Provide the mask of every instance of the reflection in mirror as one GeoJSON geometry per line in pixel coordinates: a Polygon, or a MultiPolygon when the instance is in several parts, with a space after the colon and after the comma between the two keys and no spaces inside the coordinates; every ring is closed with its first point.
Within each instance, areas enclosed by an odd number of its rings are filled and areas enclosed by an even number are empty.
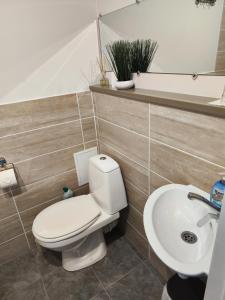
{"type": "Polygon", "coordinates": [[[106,52],[106,45],[113,41],[123,39],[131,41],[138,39],[151,39],[158,42],[158,48],[153,61],[148,72],[170,73],[195,74],[210,74],[225,75],[225,13],[224,0],[172,0],[168,1],[164,0],[143,0],[134,4],[105,15],[100,18],[101,45],[104,55],[106,52]]]}

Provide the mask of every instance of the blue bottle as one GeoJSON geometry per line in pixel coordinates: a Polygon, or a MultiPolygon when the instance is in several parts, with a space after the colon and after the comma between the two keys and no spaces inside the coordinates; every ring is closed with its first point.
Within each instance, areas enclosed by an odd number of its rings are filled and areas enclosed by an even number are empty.
{"type": "Polygon", "coordinates": [[[218,208],[221,208],[222,206],[222,202],[224,198],[225,190],[225,174],[220,174],[222,175],[222,179],[216,182],[212,188],[211,190],[210,197],[210,201],[215,204],[218,208]]]}

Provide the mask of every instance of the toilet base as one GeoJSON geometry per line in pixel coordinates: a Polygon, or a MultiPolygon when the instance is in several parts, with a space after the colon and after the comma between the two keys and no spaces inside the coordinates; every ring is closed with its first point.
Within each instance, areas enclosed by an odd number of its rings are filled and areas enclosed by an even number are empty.
{"type": "Polygon", "coordinates": [[[105,242],[102,230],[99,230],[95,232],[86,237],[77,243],[74,247],[67,249],[63,249],[62,254],[62,264],[64,269],[68,271],[74,271],[82,269],[91,265],[92,265],[100,260],[105,256],[107,251],[105,242]]]}

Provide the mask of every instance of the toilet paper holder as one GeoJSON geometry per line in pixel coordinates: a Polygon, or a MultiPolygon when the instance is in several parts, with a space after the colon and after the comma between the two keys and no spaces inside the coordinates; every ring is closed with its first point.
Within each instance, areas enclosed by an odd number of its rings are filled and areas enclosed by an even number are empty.
{"type": "Polygon", "coordinates": [[[0,172],[6,170],[11,169],[13,168],[14,170],[14,164],[12,163],[7,163],[6,159],[4,157],[0,157],[0,172]]]}

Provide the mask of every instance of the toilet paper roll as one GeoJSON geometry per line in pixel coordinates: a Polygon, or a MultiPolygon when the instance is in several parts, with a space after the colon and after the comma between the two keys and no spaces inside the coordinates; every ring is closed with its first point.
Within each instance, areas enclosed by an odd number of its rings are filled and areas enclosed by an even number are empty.
{"type": "Polygon", "coordinates": [[[0,188],[3,189],[16,185],[17,185],[17,181],[15,173],[13,168],[11,169],[5,170],[0,172],[0,188]]]}

